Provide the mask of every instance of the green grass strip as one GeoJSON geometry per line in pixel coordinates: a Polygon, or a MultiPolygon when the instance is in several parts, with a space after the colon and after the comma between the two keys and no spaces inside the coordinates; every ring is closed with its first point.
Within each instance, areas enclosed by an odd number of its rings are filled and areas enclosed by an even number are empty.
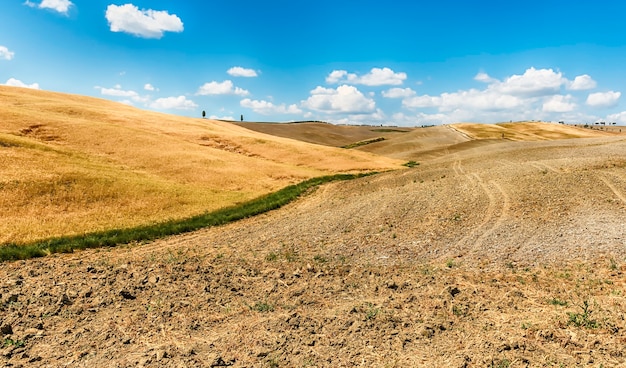
{"type": "Polygon", "coordinates": [[[0,247],[0,262],[21,260],[39,257],[54,253],[67,253],[82,249],[104,247],[108,247],[135,242],[151,241],[162,237],[194,231],[202,228],[221,225],[270,211],[281,207],[296,199],[310,188],[334,181],[349,180],[374,174],[373,172],[364,174],[340,174],[309,179],[298,184],[288,186],[276,192],[268,194],[244,203],[227,207],[211,212],[180,220],[173,220],[157,224],[124,229],[116,229],[80,235],[57,237],[26,244],[7,244],[0,247]]]}
{"type": "Polygon", "coordinates": [[[386,140],[385,139],[384,137],[377,137],[379,138],[374,138],[362,141],[357,142],[343,146],[340,148],[349,149],[356,148],[362,146],[382,141],[386,140]]]}

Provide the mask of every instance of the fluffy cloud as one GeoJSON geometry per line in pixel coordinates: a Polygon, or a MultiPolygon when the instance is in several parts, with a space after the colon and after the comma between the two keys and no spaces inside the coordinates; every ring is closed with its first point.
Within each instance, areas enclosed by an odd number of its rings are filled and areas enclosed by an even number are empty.
{"type": "Polygon", "coordinates": [[[524,75],[513,75],[507,78],[502,82],[495,80],[490,84],[489,88],[494,91],[500,93],[521,96],[546,96],[555,94],[560,91],[561,86],[568,83],[567,79],[563,78],[562,73],[553,71],[552,69],[536,69],[533,66],[525,71],[524,75]]]}
{"type": "Polygon", "coordinates": [[[302,102],[302,106],[312,110],[329,113],[345,113],[356,114],[369,113],[375,111],[375,100],[365,97],[358,89],[352,86],[343,85],[336,88],[326,88],[319,86],[310,92],[311,96],[306,100],[302,102]]]}
{"type": "Polygon", "coordinates": [[[199,88],[196,94],[199,95],[234,95],[245,96],[249,95],[249,91],[238,87],[235,87],[232,81],[228,80],[223,81],[225,82],[218,82],[214,81],[206,83],[199,88]]]}
{"type": "Polygon", "coordinates": [[[573,97],[570,95],[562,96],[564,95],[555,95],[547,99],[543,104],[542,110],[545,112],[555,112],[560,113],[569,112],[573,111],[577,107],[575,103],[571,102],[573,97]]]}
{"type": "Polygon", "coordinates": [[[175,15],[170,15],[167,11],[143,10],[139,10],[137,6],[131,4],[127,4],[119,6],[114,4],[107,6],[106,17],[112,32],[125,32],[139,37],[148,38],[154,38],[158,39],[162,37],[164,32],[183,32],[183,24],[179,17],[175,15]]]}
{"type": "Polygon", "coordinates": [[[487,83],[491,83],[498,82],[498,80],[489,76],[488,74],[483,72],[479,72],[474,78],[474,80],[481,82],[487,83]]]}
{"type": "Polygon", "coordinates": [[[610,91],[604,92],[592,93],[588,95],[586,102],[587,105],[594,107],[610,107],[616,105],[621,95],[621,92],[610,91]]]}
{"type": "Polygon", "coordinates": [[[257,72],[255,71],[256,70],[243,68],[243,67],[236,66],[231,68],[226,72],[230,75],[236,77],[257,77],[257,72]]]}
{"type": "Polygon", "coordinates": [[[38,83],[28,84],[14,78],[11,78],[7,80],[7,82],[3,85],[10,86],[26,88],[35,89],[40,89],[40,87],[38,83]]]}
{"type": "Polygon", "coordinates": [[[26,0],[24,4],[31,7],[36,7],[42,9],[48,9],[53,10],[60,13],[65,14],[68,12],[70,7],[74,5],[70,0],[43,0],[38,4],[28,0],[26,0]]]}
{"type": "Polygon", "coordinates": [[[573,81],[569,84],[568,89],[575,91],[583,90],[587,90],[595,88],[597,85],[596,81],[593,80],[589,75],[585,74],[575,77],[574,81],[573,81]]]}
{"type": "Polygon", "coordinates": [[[8,60],[12,60],[14,56],[14,52],[10,51],[7,47],[0,45],[0,59],[8,60]]]}
{"type": "Polygon", "coordinates": [[[253,111],[263,115],[280,114],[300,114],[303,112],[294,104],[287,106],[284,104],[279,105],[275,105],[271,102],[260,100],[255,100],[245,99],[239,102],[241,107],[253,109],[253,111]]]}
{"type": "MultiPolygon", "coordinates": [[[[501,80],[494,78],[483,72],[478,73],[473,79],[486,84],[486,88],[462,90],[455,92],[445,92],[438,95],[410,95],[410,89],[391,89],[383,93],[384,97],[400,97],[404,107],[411,110],[434,109],[435,112],[422,111],[418,112],[425,115],[410,116],[410,119],[445,122],[466,121],[476,121],[491,122],[513,120],[536,119],[552,120],[561,119],[577,121],[589,120],[595,118],[578,111],[580,106],[576,103],[576,98],[570,94],[562,95],[564,89],[575,91],[595,88],[596,82],[588,75],[579,75],[572,82],[564,77],[562,73],[551,69],[538,69],[530,67],[521,74],[515,74],[501,80]]],[[[605,93],[590,94],[586,105],[604,107],[616,105],[621,93],[612,91],[605,93]]]]}
{"type": "Polygon", "coordinates": [[[135,91],[131,90],[126,90],[122,89],[120,85],[117,85],[112,88],[107,88],[98,86],[94,87],[99,90],[100,90],[101,94],[107,96],[127,98],[122,102],[131,106],[133,102],[140,103],[146,103],[149,101],[149,97],[141,95],[135,91]]]}
{"type": "Polygon", "coordinates": [[[210,114],[209,119],[218,120],[234,121],[235,120],[234,117],[230,116],[220,116],[222,117],[215,115],[211,115],[210,114]]]}
{"type": "Polygon", "coordinates": [[[606,120],[610,122],[616,122],[622,124],[626,124],[626,111],[622,111],[622,112],[614,114],[608,115],[606,120]]]}
{"type": "Polygon", "coordinates": [[[154,86],[149,83],[148,83],[144,85],[144,90],[149,91],[158,91],[158,89],[154,87],[154,86]]]}
{"type": "Polygon", "coordinates": [[[326,82],[330,84],[344,83],[359,84],[370,86],[393,85],[401,85],[407,77],[407,74],[402,72],[398,73],[395,72],[391,69],[386,67],[384,68],[372,68],[370,72],[362,76],[342,70],[334,70],[326,77],[326,82]]]}
{"type": "Polygon", "coordinates": [[[426,95],[407,98],[403,100],[403,106],[411,108],[424,108],[437,107],[441,111],[452,111],[457,109],[486,110],[490,111],[508,109],[519,107],[523,104],[523,100],[516,96],[501,94],[491,90],[483,90],[472,89],[465,91],[460,91],[452,93],[443,93],[439,96],[432,96],[426,95]]]}
{"type": "Polygon", "coordinates": [[[156,100],[148,105],[152,108],[162,110],[168,110],[172,109],[183,110],[192,110],[198,107],[198,105],[184,96],[177,96],[179,97],[174,97],[160,98],[156,100]]]}
{"type": "Polygon", "coordinates": [[[392,88],[390,89],[382,92],[382,96],[386,98],[405,98],[414,96],[417,93],[410,88],[392,88]]]}

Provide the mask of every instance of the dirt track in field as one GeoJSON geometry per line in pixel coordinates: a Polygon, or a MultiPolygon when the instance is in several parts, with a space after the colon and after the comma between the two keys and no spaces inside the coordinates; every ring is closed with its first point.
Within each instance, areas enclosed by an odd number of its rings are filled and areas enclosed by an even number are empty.
{"type": "Polygon", "coordinates": [[[243,221],[145,244],[57,255],[43,259],[3,264],[0,270],[0,324],[5,340],[0,356],[0,364],[13,367],[50,366],[254,367],[423,366],[431,367],[626,366],[626,274],[626,139],[616,137],[536,142],[487,141],[477,144],[464,143],[429,155],[414,168],[323,186],[284,208],[243,221]]]}

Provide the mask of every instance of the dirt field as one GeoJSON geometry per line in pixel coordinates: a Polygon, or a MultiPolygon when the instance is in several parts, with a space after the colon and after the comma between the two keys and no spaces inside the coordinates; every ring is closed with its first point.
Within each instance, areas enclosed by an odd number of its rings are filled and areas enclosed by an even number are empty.
{"type": "Polygon", "coordinates": [[[531,142],[500,140],[471,141],[457,136],[458,141],[446,148],[421,147],[417,141],[404,153],[427,150],[415,168],[320,187],[289,206],[254,218],[150,243],[96,250],[4,264],[0,268],[0,328],[4,338],[0,364],[13,367],[197,367],[419,367],[626,367],[626,140],[624,136],[531,142]]]}

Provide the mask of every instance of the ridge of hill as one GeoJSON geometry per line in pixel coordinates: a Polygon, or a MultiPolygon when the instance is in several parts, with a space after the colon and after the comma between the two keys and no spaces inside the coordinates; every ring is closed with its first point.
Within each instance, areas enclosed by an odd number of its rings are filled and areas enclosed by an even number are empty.
{"type": "Polygon", "coordinates": [[[503,123],[497,124],[461,123],[448,125],[417,128],[399,127],[386,127],[355,125],[336,125],[318,122],[278,123],[270,123],[236,122],[237,125],[255,131],[278,136],[300,140],[312,143],[337,147],[351,146],[355,149],[401,160],[420,160],[438,157],[488,144],[502,143],[502,139],[520,141],[558,140],[576,138],[594,138],[614,136],[619,132],[595,130],[560,124],[537,122],[503,123]],[[365,144],[357,144],[368,141],[373,143],[365,144]]]}
{"type": "Polygon", "coordinates": [[[516,141],[529,141],[556,140],[578,138],[597,138],[617,135],[617,133],[605,131],[586,129],[579,127],[561,124],[541,122],[517,122],[513,123],[484,124],[460,123],[451,125],[451,127],[465,134],[472,139],[506,139],[516,141]]]}
{"type": "Polygon", "coordinates": [[[182,117],[147,111],[105,100],[83,96],[5,86],[0,86],[0,211],[4,214],[0,226],[0,243],[30,241],[54,236],[67,235],[158,222],[190,216],[248,200],[309,178],[337,173],[352,173],[387,170],[401,167],[399,161],[362,152],[345,150],[312,144],[251,131],[226,122],[182,117]]]}

